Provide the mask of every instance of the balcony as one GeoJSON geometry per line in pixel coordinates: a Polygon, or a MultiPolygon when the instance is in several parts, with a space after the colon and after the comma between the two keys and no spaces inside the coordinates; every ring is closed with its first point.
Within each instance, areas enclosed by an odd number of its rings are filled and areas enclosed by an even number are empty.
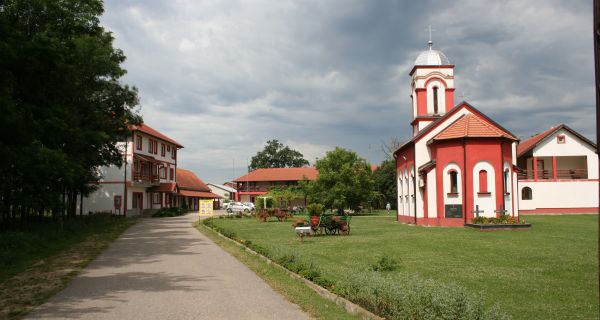
{"type": "Polygon", "coordinates": [[[138,172],[134,172],[133,175],[133,182],[134,184],[143,185],[160,185],[160,180],[158,174],[150,174],[138,172]]]}
{"type": "MultiPolygon", "coordinates": [[[[548,180],[552,179],[565,180],[571,180],[588,179],[588,169],[557,169],[555,178],[552,170],[537,170],[537,180],[548,180]]],[[[524,170],[518,173],[518,180],[536,180],[533,170],[524,170]]]]}

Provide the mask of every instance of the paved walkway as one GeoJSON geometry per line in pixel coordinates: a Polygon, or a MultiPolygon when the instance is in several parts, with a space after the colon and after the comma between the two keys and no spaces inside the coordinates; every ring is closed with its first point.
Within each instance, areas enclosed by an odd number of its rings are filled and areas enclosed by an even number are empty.
{"type": "Polygon", "coordinates": [[[275,292],[259,277],[192,227],[191,223],[196,217],[192,214],[183,217],[156,219],[146,219],[127,231],[70,283],[68,287],[31,313],[27,319],[309,319],[298,306],[291,303],[275,292]]]}

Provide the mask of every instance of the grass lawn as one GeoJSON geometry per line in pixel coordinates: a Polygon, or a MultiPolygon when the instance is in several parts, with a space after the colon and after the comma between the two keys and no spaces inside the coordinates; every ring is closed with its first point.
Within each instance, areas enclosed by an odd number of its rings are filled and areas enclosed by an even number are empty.
{"type": "Polygon", "coordinates": [[[66,286],[71,279],[124,231],[138,221],[137,219],[114,218],[103,216],[92,216],[75,219],[65,222],[62,231],[57,223],[50,221],[35,222],[22,231],[10,231],[0,232],[0,319],[14,319],[19,318],[43,302],[48,298],[66,286]]]}
{"type": "Polygon", "coordinates": [[[473,292],[482,292],[484,301],[488,305],[497,304],[516,319],[598,319],[598,311],[597,215],[580,215],[575,216],[529,216],[524,218],[534,226],[531,230],[483,232],[468,228],[446,228],[411,226],[397,223],[393,217],[380,216],[354,217],[351,224],[352,232],[350,236],[325,236],[306,238],[302,244],[294,234],[290,222],[274,222],[260,223],[253,219],[214,219],[215,225],[236,233],[237,238],[248,240],[271,251],[282,247],[291,249],[300,256],[317,264],[326,276],[337,282],[344,282],[344,275],[359,270],[366,270],[385,255],[400,261],[400,272],[408,272],[443,282],[458,284],[473,292]]]}

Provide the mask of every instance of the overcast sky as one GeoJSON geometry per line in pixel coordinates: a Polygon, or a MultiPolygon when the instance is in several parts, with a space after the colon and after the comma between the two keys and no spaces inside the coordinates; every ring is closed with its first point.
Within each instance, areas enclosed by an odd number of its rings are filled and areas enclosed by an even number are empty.
{"type": "Polygon", "coordinates": [[[595,109],[592,22],[592,0],[480,1],[360,1],[338,0],[292,1],[106,0],[102,24],[115,35],[115,46],[123,50],[128,59],[123,66],[129,71],[122,81],[138,88],[141,100],[141,112],[146,123],[184,145],[179,154],[179,166],[192,170],[206,182],[221,183],[244,174],[246,165],[267,140],[275,138],[303,153],[311,163],[336,146],[352,149],[375,165],[384,159],[379,146],[394,137],[404,140],[410,137],[410,70],[419,52],[426,49],[428,40],[427,25],[432,24],[434,48],[443,51],[455,67],[456,103],[464,99],[522,139],[560,123],[565,123],[595,141],[595,109]]]}

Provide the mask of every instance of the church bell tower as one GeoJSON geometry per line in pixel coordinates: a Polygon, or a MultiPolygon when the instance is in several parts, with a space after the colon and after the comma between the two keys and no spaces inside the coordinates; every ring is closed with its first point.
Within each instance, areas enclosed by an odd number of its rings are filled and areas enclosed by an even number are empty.
{"type": "Polygon", "coordinates": [[[431,28],[429,28],[430,32],[430,39],[428,43],[428,49],[420,53],[415,61],[414,66],[409,74],[412,78],[411,85],[411,92],[413,115],[412,125],[413,127],[413,135],[415,135],[426,126],[454,107],[454,65],[451,64],[446,56],[440,51],[432,49],[433,43],[431,39],[431,28]]]}

